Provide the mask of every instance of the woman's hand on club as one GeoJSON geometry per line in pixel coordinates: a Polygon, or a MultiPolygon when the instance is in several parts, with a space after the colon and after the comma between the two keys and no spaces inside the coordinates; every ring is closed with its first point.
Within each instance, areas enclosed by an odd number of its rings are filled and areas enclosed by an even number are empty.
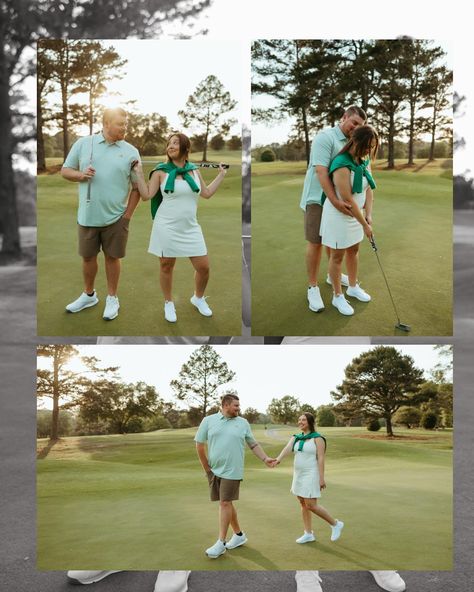
{"type": "Polygon", "coordinates": [[[367,223],[364,227],[364,232],[368,239],[371,239],[373,235],[372,225],[371,227],[371,225],[367,223]]]}
{"type": "Polygon", "coordinates": [[[224,176],[228,173],[227,172],[228,169],[224,167],[224,163],[220,162],[222,163],[219,163],[219,173],[223,176],[224,176]]]}
{"type": "Polygon", "coordinates": [[[320,479],[320,488],[321,490],[326,488],[326,483],[324,479],[320,479]]]}

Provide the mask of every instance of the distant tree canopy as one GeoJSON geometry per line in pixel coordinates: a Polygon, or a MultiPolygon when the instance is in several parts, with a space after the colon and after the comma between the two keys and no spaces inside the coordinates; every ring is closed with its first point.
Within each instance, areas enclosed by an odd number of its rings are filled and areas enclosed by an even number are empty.
{"type": "Polygon", "coordinates": [[[280,398],[273,398],[270,403],[267,409],[267,413],[271,416],[273,422],[277,423],[290,424],[296,422],[301,405],[298,399],[293,396],[287,395],[280,398]]]}
{"type": "Polygon", "coordinates": [[[412,165],[414,156],[414,144],[421,134],[427,134],[431,137],[428,158],[433,159],[436,141],[446,140],[452,147],[452,125],[449,109],[452,98],[452,73],[444,62],[445,52],[432,41],[403,38],[392,40],[258,40],[252,44],[252,94],[272,96],[277,102],[268,108],[254,108],[253,120],[274,124],[289,116],[296,119],[295,138],[303,143],[308,160],[310,149],[310,136],[325,126],[334,126],[347,106],[355,103],[367,111],[370,122],[378,129],[385,151],[389,169],[394,167],[395,141],[403,136],[408,138],[407,162],[412,165]]]}

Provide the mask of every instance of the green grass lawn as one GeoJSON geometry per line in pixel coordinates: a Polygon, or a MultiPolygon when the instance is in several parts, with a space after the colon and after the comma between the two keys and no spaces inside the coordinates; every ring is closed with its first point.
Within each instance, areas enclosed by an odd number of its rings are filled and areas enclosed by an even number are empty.
{"type": "MultiPolygon", "coordinates": [[[[248,451],[246,455],[246,472],[237,506],[241,523],[250,540],[245,546],[228,552],[217,560],[208,560],[203,551],[217,539],[217,504],[209,502],[207,481],[197,460],[193,440],[195,429],[165,430],[145,434],[70,438],[61,439],[37,465],[37,561],[39,570],[66,569],[182,569],[205,570],[371,569],[452,570],[452,433],[397,429],[397,438],[387,441],[381,432],[374,434],[362,428],[324,428],[328,443],[326,470],[327,489],[323,493],[322,504],[346,525],[340,540],[331,544],[329,526],[318,518],[312,521],[318,542],[299,546],[294,541],[302,532],[299,504],[291,493],[292,459],[288,457],[277,469],[268,469],[248,451]]],[[[296,428],[278,426],[274,432],[255,425],[254,433],[269,455],[276,455],[296,428]]],[[[41,439],[38,444],[41,450],[48,443],[41,439]]]]}
{"type": "MultiPolygon", "coordinates": [[[[324,254],[320,272],[320,287],[326,309],[317,315],[308,309],[306,297],[307,281],[304,253],[303,215],[299,205],[306,167],[304,163],[275,163],[256,163],[252,165],[252,334],[260,335],[407,335],[395,329],[396,317],[376,257],[366,239],[361,246],[359,273],[361,284],[372,297],[371,303],[363,303],[349,298],[355,309],[354,316],[344,317],[331,305],[332,287],[326,284],[327,260],[324,254]]],[[[375,192],[374,230],[379,256],[390,286],[402,322],[411,325],[411,335],[452,335],[452,189],[451,160],[432,163],[417,162],[416,167],[390,171],[376,165],[374,175],[378,186],[375,192]]]]}
{"type": "MultiPolygon", "coordinates": [[[[179,322],[175,324],[166,323],[163,314],[163,299],[159,285],[159,259],[147,252],[152,222],[149,203],[141,202],[131,222],[127,254],[123,262],[119,291],[121,309],[119,317],[112,322],[103,321],[102,316],[106,293],[105,274],[102,255],[99,256],[99,272],[96,286],[101,302],[97,306],[74,315],[65,313],[65,305],[76,298],[82,291],[81,260],[77,253],[77,185],[66,181],[57,173],[38,176],[38,293],[37,300],[38,334],[50,336],[69,335],[241,335],[241,152],[223,151],[209,154],[209,160],[222,160],[232,165],[217,194],[209,200],[200,200],[198,218],[203,230],[210,258],[211,276],[206,294],[214,314],[211,318],[204,317],[188,302],[193,292],[193,271],[189,258],[177,259],[173,289],[179,322]]],[[[205,180],[209,183],[216,174],[215,169],[201,169],[205,180]]],[[[49,166],[60,165],[59,159],[50,159],[49,166]]],[[[153,166],[146,165],[145,176],[153,166]]],[[[161,160],[148,156],[146,160],[161,160]]]]}

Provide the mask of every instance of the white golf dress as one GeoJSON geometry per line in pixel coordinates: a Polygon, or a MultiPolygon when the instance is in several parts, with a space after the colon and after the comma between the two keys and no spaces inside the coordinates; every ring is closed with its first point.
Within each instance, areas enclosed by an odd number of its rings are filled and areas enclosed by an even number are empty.
{"type": "Polygon", "coordinates": [[[317,463],[317,451],[314,437],[304,441],[303,451],[298,451],[299,442],[296,443],[294,449],[294,468],[292,485],[290,490],[294,495],[306,498],[320,498],[321,494],[319,482],[319,469],[317,463]]]}

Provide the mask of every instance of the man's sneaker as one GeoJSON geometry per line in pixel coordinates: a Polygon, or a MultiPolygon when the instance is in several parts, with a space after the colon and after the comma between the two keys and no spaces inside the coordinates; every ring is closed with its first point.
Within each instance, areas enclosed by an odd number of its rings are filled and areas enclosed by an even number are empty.
{"type": "Polygon", "coordinates": [[[357,298],[360,301],[364,302],[368,302],[371,300],[371,296],[360,287],[358,283],[353,287],[349,286],[346,291],[346,295],[348,296],[357,298]]]}
{"type": "Polygon", "coordinates": [[[118,316],[118,312],[120,307],[118,297],[116,296],[108,295],[106,299],[106,304],[103,315],[104,320],[108,320],[109,321],[114,319],[118,316]]]}
{"type": "Polygon", "coordinates": [[[336,520],[336,525],[330,527],[332,531],[330,541],[335,541],[339,539],[341,535],[342,530],[344,526],[344,523],[338,520],[336,520]]]}
{"type": "Polygon", "coordinates": [[[396,571],[370,571],[379,587],[388,592],[404,592],[406,589],[406,585],[404,581],[396,571]]]}
{"type": "Polygon", "coordinates": [[[322,588],[320,584],[322,580],[321,579],[318,571],[296,571],[295,578],[297,586],[296,592],[322,592],[322,588]]]}
{"type": "Polygon", "coordinates": [[[226,543],[226,548],[229,549],[233,549],[246,543],[248,539],[247,539],[246,535],[243,531],[241,536],[234,533],[230,540],[226,543]]]}
{"type": "Polygon", "coordinates": [[[212,316],[212,311],[209,307],[206,301],[206,297],[203,297],[199,298],[195,295],[193,295],[190,300],[190,301],[199,311],[202,315],[208,317],[212,316]]]}
{"type": "Polygon", "coordinates": [[[66,306],[66,311],[72,313],[76,313],[86,308],[91,307],[95,305],[99,302],[95,289],[92,296],[90,296],[84,292],[74,301],[70,303],[66,306]]]}
{"type": "Polygon", "coordinates": [[[305,531],[303,535],[297,539],[296,538],[296,543],[302,544],[315,541],[316,539],[313,533],[314,532],[309,533],[305,531]]]}
{"type": "Polygon", "coordinates": [[[341,314],[349,316],[354,314],[354,310],[347,300],[345,299],[343,294],[336,296],[334,294],[332,301],[332,305],[336,307],[341,314]]]}
{"type": "MultiPolygon", "coordinates": [[[[341,274],[341,286],[348,287],[349,285],[349,280],[347,275],[342,273],[341,274]]],[[[332,286],[332,282],[330,277],[328,273],[326,280],[326,283],[332,286]]]]}
{"type": "Polygon", "coordinates": [[[177,321],[177,318],[175,306],[173,302],[171,301],[165,301],[164,310],[165,319],[169,322],[173,323],[177,321]]]}
{"type": "Polygon", "coordinates": [[[206,555],[211,558],[218,558],[218,557],[226,552],[226,545],[227,544],[223,543],[219,538],[214,545],[209,548],[205,551],[206,555]]]}
{"type": "Polygon", "coordinates": [[[67,571],[67,576],[70,584],[79,584],[83,585],[92,584],[101,580],[105,578],[114,573],[118,573],[123,570],[107,571],[85,571],[78,570],[74,571],[67,571]]]}
{"type": "Polygon", "coordinates": [[[167,570],[165,571],[160,571],[155,584],[154,592],[187,592],[188,588],[187,584],[190,571],[173,571],[167,570]]]}
{"type": "Polygon", "coordinates": [[[307,297],[309,304],[309,309],[315,312],[318,312],[324,309],[324,304],[321,297],[319,287],[317,286],[310,286],[307,293],[307,297]]]}

